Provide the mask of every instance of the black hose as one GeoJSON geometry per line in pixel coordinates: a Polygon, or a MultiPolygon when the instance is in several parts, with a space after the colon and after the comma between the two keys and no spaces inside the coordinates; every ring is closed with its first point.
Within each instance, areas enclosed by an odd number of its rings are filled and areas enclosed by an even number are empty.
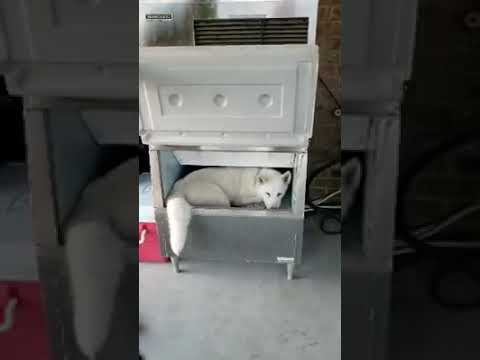
{"type": "MultiPolygon", "coordinates": [[[[337,212],[315,205],[315,199],[312,198],[310,189],[312,183],[318,175],[333,166],[340,163],[340,161],[334,160],[321,165],[317,168],[313,170],[307,178],[306,191],[306,199],[307,203],[313,210],[313,215],[321,214],[323,215],[320,221],[320,228],[325,234],[332,235],[336,235],[341,234],[341,226],[342,222],[341,217],[337,215],[337,212]],[[339,224],[339,230],[335,231],[328,230],[326,223],[331,220],[339,224]]],[[[333,101],[336,107],[333,111],[333,113],[340,111],[341,115],[341,106],[340,102],[322,77],[320,75],[318,79],[333,101]]]]}
{"type": "Polygon", "coordinates": [[[415,258],[416,262],[427,259],[433,261],[437,268],[433,273],[431,279],[430,294],[437,303],[448,308],[465,310],[480,307],[480,274],[476,267],[480,259],[480,252],[478,247],[444,247],[427,242],[425,238],[417,236],[407,222],[408,206],[407,196],[417,176],[434,161],[469,144],[480,143],[480,136],[468,134],[456,138],[441,145],[423,155],[409,170],[405,175],[399,185],[397,211],[397,235],[416,251],[415,258]],[[468,301],[457,301],[449,299],[442,293],[442,285],[446,279],[456,273],[466,276],[477,285],[479,295],[468,301]]]}
{"type": "Polygon", "coordinates": [[[320,222],[320,228],[323,233],[330,235],[336,235],[341,234],[341,227],[342,221],[340,216],[337,215],[338,211],[327,209],[324,208],[315,204],[316,200],[319,200],[312,197],[311,186],[314,180],[322,173],[336,165],[341,163],[337,160],[332,160],[320,165],[312,170],[307,178],[306,187],[306,199],[307,203],[313,210],[312,215],[322,215],[320,222]],[[327,226],[327,222],[332,221],[339,223],[339,230],[329,230],[327,226]]]}

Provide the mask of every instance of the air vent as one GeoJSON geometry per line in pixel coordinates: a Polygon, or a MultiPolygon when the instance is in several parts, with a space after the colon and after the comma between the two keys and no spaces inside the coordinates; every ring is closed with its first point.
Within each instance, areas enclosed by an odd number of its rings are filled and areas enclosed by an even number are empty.
{"type": "Polygon", "coordinates": [[[308,18],[250,18],[246,19],[214,19],[194,20],[195,38],[195,44],[199,46],[206,45],[263,45],[286,44],[306,44],[308,41],[308,18]]]}

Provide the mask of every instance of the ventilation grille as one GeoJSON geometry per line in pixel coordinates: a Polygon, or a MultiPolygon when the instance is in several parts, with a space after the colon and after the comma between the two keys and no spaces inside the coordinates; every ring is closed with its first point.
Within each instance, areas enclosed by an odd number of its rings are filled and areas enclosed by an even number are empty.
{"type": "Polygon", "coordinates": [[[306,44],[308,41],[308,18],[250,18],[246,19],[216,19],[194,20],[195,40],[195,44],[199,46],[206,45],[263,45],[286,44],[306,44]]]}

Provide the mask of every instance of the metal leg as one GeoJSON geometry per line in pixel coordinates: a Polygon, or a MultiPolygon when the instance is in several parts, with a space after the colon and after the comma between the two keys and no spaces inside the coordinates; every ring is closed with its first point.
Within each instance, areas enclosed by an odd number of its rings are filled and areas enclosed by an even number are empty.
{"type": "Polygon", "coordinates": [[[295,264],[294,262],[290,262],[286,264],[287,266],[287,278],[288,280],[292,280],[294,276],[295,264]]]}
{"type": "Polygon", "coordinates": [[[170,258],[173,266],[173,268],[175,272],[176,273],[180,273],[179,260],[179,258],[175,256],[173,256],[170,258]]]}
{"type": "Polygon", "coordinates": [[[287,268],[287,278],[288,280],[292,280],[294,276],[295,264],[295,258],[291,257],[277,257],[277,262],[280,264],[286,264],[287,268]]]}

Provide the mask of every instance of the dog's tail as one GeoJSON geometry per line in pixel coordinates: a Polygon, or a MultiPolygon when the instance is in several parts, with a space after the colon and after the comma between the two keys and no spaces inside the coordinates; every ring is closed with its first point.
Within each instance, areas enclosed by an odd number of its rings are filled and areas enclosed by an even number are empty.
{"type": "Polygon", "coordinates": [[[113,319],[116,296],[126,262],[125,253],[125,246],[119,235],[113,230],[109,224],[100,222],[85,222],[71,226],[66,235],[66,257],[68,262],[74,313],[74,328],[77,342],[81,351],[90,359],[95,359],[108,337],[113,319]]]}
{"type": "Polygon", "coordinates": [[[167,204],[167,214],[169,226],[170,238],[170,245],[171,249],[175,255],[179,256],[183,250],[187,239],[189,225],[191,220],[192,212],[192,207],[183,195],[176,195],[168,199],[167,204]]]}

